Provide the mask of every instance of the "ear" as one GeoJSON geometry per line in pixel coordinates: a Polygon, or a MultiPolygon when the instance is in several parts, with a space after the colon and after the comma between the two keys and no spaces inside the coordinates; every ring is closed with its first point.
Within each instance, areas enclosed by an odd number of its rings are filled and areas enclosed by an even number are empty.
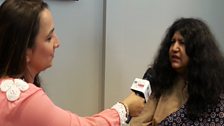
{"type": "Polygon", "coordinates": [[[32,49],[27,49],[26,54],[26,61],[28,64],[31,60],[32,56],[32,49]]]}

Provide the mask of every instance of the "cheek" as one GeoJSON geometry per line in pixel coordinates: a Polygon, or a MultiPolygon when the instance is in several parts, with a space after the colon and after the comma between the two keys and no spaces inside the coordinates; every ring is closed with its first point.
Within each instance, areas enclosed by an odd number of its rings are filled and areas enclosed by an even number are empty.
{"type": "Polygon", "coordinates": [[[183,62],[186,67],[189,63],[189,58],[187,54],[185,52],[183,55],[183,62]]]}
{"type": "Polygon", "coordinates": [[[185,46],[183,47],[182,48],[182,54],[184,58],[185,63],[188,64],[189,60],[189,58],[186,52],[185,46]]]}
{"type": "Polygon", "coordinates": [[[43,46],[36,49],[36,55],[39,59],[46,60],[52,57],[52,54],[53,50],[49,47],[51,46],[43,46]]]}

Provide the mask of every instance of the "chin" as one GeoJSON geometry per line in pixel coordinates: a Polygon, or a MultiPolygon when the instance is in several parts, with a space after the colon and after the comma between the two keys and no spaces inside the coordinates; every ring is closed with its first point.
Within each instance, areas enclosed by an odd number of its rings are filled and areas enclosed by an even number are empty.
{"type": "Polygon", "coordinates": [[[50,65],[45,68],[47,69],[49,68],[52,67],[52,64],[50,64],[50,65]]]}
{"type": "Polygon", "coordinates": [[[179,72],[183,70],[182,69],[181,67],[176,65],[172,65],[172,67],[175,71],[179,72]]]}
{"type": "Polygon", "coordinates": [[[176,70],[176,69],[180,69],[180,65],[178,64],[172,64],[172,68],[176,70]]]}
{"type": "Polygon", "coordinates": [[[47,66],[42,69],[41,71],[43,71],[51,67],[53,65],[51,64],[47,66]]]}

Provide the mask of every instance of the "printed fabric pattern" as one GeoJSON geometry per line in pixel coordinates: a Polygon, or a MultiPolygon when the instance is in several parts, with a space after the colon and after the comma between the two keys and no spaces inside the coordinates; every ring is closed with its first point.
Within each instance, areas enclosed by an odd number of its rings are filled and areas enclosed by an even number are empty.
{"type": "Polygon", "coordinates": [[[159,126],[224,126],[224,95],[223,93],[220,97],[219,102],[216,107],[215,107],[211,109],[209,108],[207,112],[205,112],[201,118],[200,116],[197,120],[193,121],[186,117],[187,112],[186,110],[186,106],[184,105],[176,112],[175,112],[170,115],[159,124],[159,126]]]}

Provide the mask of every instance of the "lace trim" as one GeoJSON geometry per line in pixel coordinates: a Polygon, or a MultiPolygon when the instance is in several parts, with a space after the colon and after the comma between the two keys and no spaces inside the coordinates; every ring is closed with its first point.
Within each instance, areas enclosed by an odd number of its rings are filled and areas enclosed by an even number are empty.
{"type": "Polygon", "coordinates": [[[118,102],[112,107],[112,108],[116,110],[118,113],[120,118],[120,122],[121,126],[122,124],[126,124],[126,121],[129,113],[128,110],[127,106],[122,103],[118,102]]]}
{"type": "Polygon", "coordinates": [[[20,79],[5,79],[7,80],[3,80],[1,83],[0,87],[0,91],[5,92],[6,92],[6,96],[7,100],[13,102],[11,101],[15,101],[20,98],[21,92],[21,91],[23,92],[29,89],[29,85],[24,81],[20,79]]]}

